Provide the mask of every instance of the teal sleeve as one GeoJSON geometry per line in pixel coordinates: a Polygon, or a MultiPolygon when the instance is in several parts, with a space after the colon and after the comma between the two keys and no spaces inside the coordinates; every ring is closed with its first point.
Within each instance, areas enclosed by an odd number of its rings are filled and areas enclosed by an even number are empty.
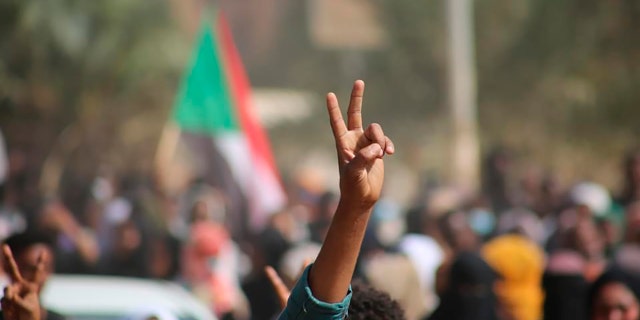
{"type": "Polygon", "coordinates": [[[349,305],[353,294],[350,287],[345,297],[341,302],[335,303],[328,303],[318,300],[312,293],[308,281],[309,270],[313,266],[309,266],[305,270],[293,289],[287,302],[287,305],[284,310],[279,316],[278,320],[295,320],[299,319],[312,320],[341,320],[347,317],[349,305]]]}

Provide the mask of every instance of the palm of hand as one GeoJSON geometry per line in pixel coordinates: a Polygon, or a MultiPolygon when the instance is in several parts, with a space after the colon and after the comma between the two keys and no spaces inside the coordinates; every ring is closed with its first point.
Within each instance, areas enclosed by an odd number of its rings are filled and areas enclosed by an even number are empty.
{"type": "Polygon", "coordinates": [[[382,159],[385,153],[393,154],[394,150],[393,144],[390,139],[385,136],[379,124],[372,124],[363,130],[361,114],[362,100],[365,84],[361,81],[355,81],[348,110],[347,126],[343,121],[336,97],[331,92],[327,97],[327,105],[338,154],[340,174],[340,186],[342,195],[353,204],[369,208],[376,202],[380,195],[384,178],[384,164],[382,159]]]}
{"type": "Polygon", "coordinates": [[[18,289],[21,294],[22,305],[14,308],[14,313],[15,311],[18,320],[25,320],[40,319],[40,306],[38,293],[36,284],[26,283],[21,283],[18,289]]]}
{"type": "Polygon", "coordinates": [[[349,132],[338,142],[341,147],[342,159],[340,168],[341,174],[340,187],[343,194],[351,192],[353,196],[361,200],[363,205],[373,204],[379,198],[384,178],[384,165],[382,159],[376,159],[364,166],[362,166],[357,162],[352,161],[357,153],[364,148],[370,145],[371,143],[364,134],[364,130],[359,132],[349,132]]]}

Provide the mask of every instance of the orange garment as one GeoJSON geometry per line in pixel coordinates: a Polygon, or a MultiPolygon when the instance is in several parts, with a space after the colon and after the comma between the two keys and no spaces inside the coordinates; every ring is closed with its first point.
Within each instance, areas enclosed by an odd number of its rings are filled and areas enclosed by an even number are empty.
{"type": "Polygon", "coordinates": [[[536,243],[520,235],[508,234],[496,238],[487,243],[482,250],[482,255],[487,262],[501,277],[495,289],[500,302],[507,312],[517,320],[537,320],[542,318],[542,312],[544,295],[541,284],[545,260],[543,251],[536,243]]]}

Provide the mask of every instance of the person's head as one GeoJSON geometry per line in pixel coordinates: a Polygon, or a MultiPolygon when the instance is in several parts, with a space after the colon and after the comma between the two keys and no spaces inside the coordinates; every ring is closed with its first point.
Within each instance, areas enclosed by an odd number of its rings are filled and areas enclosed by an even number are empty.
{"type": "Polygon", "coordinates": [[[599,277],[592,285],[589,291],[587,304],[589,317],[590,320],[610,320],[614,319],[625,320],[635,320],[640,319],[640,308],[639,304],[640,288],[640,279],[637,275],[626,272],[619,268],[612,268],[599,277]]]}
{"type": "Polygon", "coordinates": [[[437,276],[445,278],[440,294],[440,303],[438,307],[434,312],[432,319],[442,320],[469,319],[497,319],[497,315],[499,306],[495,292],[496,282],[499,278],[498,274],[491,267],[481,256],[475,253],[467,252],[462,252],[455,257],[448,271],[437,276]]]}
{"type": "MultiPolygon", "coordinates": [[[[36,273],[38,260],[41,254],[44,260],[45,266],[45,275],[38,284],[40,291],[49,276],[53,271],[54,261],[54,256],[52,247],[48,238],[39,235],[32,232],[26,232],[14,235],[6,239],[4,243],[10,247],[21,275],[28,281],[34,281],[36,273]]],[[[7,261],[4,261],[4,268],[5,272],[9,273],[9,267],[7,261]]]]}
{"type": "Polygon", "coordinates": [[[592,220],[580,220],[569,232],[568,238],[568,243],[571,248],[582,254],[585,258],[589,259],[600,258],[604,253],[605,245],[604,238],[600,230],[592,220]]]}
{"type": "Polygon", "coordinates": [[[406,231],[410,234],[424,234],[424,220],[426,220],[426,208],[423,206],[417,206],[412,208],[411,208],[406,212],[405,217],[406,231]]]}
{"type": "Polygon", "coordinates": [[[572,187],[569,193],[569,199],[577,213],[579,218],[603,217],[611,207],[611,198],[607,189],[599,184],[591,182],[583,182],[577,184],[572,187]]]}
{"type": "Polygon", "coordinates": [[[441,218],[440,219],[439,224],[440,230],[446,243],[452,250],[457,252],[464,251],[472,251],[477,248],[479,240],[477,236],[469,224],[465,213],[461,211],[457,211],[448,214],[441,218]]]}
{"type": "Polygon", "coordinates": [[[527,238],[537,243],[541,243],[544,238],[544,228],[537,214],[525,208],[513,208],[503,213],[499,218],[497,223],[496,232],[499,234],[518,234],[527,238]]]}
{"type": "Polygon", "coordinates": [[[355,280],[352,284],[352,298],[349,307],[349,315],[347,319],[352,320],[400,320],[405,320],[404,312],[397,301],[393,300],[387,293],[378,290],[359,280],[355,280]]]}
{"type": "Polygon", "coordinates": [[[212,221],[218,223],[224,223],[226,219],[226,206],[224,194],[218,190],[205,185],[199,186],[200,189],[191,206],[189,214],[190,224],[206,221],[212,221]]]}
{"type": "Polygon", "coordinates": [[[129,256],[141,248],[143,239],[142,236],[142,231],[134,219],[129,218],[116,226],[114,230],[115,238],[113,249],[115,255],[123,257],[129,256]]]}

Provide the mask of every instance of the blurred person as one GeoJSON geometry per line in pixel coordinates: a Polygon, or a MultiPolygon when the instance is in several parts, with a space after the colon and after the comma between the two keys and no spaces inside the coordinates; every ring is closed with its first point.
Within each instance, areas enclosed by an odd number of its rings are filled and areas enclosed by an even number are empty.
{"type": "Polygon", "coordinates": [[[248,319],[248,308],[246,299],[240,288],[239,279],[240,266],[237,254],[238,250],[231,238],[228,230],[221,221],[222,217],[211,215],[207,207],[208,203],[204,201],[197,201],[191,211],[191,216],[189,237],[182,250],[182,277],[194,293],[202,300],[212,307],[216,314],[223,319],[248,319]]]}
{"type": "Polygon", "coordinates": [[[494,286],[498,277],[496,273],[477,253],[471,252],[461,252],[455,258],[446,272],[441,274],[446,284],[440,293],[440,303],[434,312],[426,319],[431,320],[494,320],[499,319],[498,302],[494,290],[494,286]]]}
{"type": "Polygon", "coordinates": [[[441,238],[438,233],[435,219],[431,218],[424,207],[418,206],[409,210],[405,216],[407,233],[400,240],[398,246],[398,251],[408,257],[412,264],[417,274],[421,290],[423,300],[426,308],[425,313],[428,314],[434,310],[438,302],[438,298],[436,292],[436,274],[438,269],[445,259],[445,253],[440,244],[436,238],[441,238]]]}
{"type": "Polygon", "coordinates": [[[589,289],[587,302],[585,307],[591,320],[607,319],[634,320],[640,319],[640,279],[637,274],[632,274],[614,266],[601,275],[591,286],[589,289]]]}
{"type": "MultiPolygon", "coordinates": [[[[495,292],[498,298],[503,312],[509,319],[526,320],[536,320],[542,317],[543,295],[541,286],[545,260],[544,252],[535,241],[535,237],[539,236],[540,232],[531,226],[527,225],[528,221],[524,218],[528,214],[520,213],[511,213],[520,219],[509,226],[502,226],[504,234],[498,236],[486,243],[482,249],[482,256],[491,267],[496,271],[500,278],[497,282],[495,292]]],[[[534,214],[528,213],[530,217],[537,219],[534,214]]],[[[508,212],[500,218],[508,217],[508,212]]]]}
{"type": "MultiPolygon", "coordinates": [[[[428,313],[428,309],[426,295],[423,291],[418,274],[411,260],[405,255],[394,253],[380,253],[371,257],[364,262],[364,276],[370,286],[383,292],[397,303],[408,320],[420,319],[428,313]]],[[[352,300],[352,305],[356,299],[356,289],[354,289],[354,296],[352,300]]],[[[356,319],[368,319],[360,315],[356,319]]],[[[360,306],[363,307],[367,304],[361,303],[360,306]]]]}
{"type": "Polygon", "coordinates": [[[405,228],[404,220],[397,205],[389,200],[380,199],[374,208],[364,238],[357,267],[356,277],[360,277],[373,287],[386,293],[400,304],[407,319],[421,319],[427,311],[427,301],[421,286],[417,270],[408,256],[400,253],[395,250],[405,228]]]}
{"type": "Polygon", "coordinates": [[[143,233],[138,222],[131,217],[116,225],[113,231],[114,235],[113,237],[114,241],[108,251],[104,252],[99,265],[99,272],[108,275],[130,277],[147,277],[147,252],[144,241],[143,233]]]}
{"type": "Polygon", "coordinates": [[[296,205],[294,206],[290,206],[274,214],[270,218],[270,226],[274,228],[290,243],[297,243],[309,240],[309,231],[307,227],[307,222],[309,214],[309,210],[308,207],[301,205],[296,205]]]}
{"type": "Polygon", "coordinates": [[[149,242],[147,268],[147,273],[151,278],[167,280],[176,280],[180,270],[180,242],[168,233],[162,233],[152,236],[149,242]]]}
{"type": "Polygon", "coordinates": [[[277,266],[283,256],[291,246],[278,232],[268,226],[261,233],[253,238],[245,250],[250,255],[252,268],[251,273],[242,281],[242,289],[249,302],[250,312],[253,320],[273,320],[282,310],[278,305],[278,301],[276,296],[269,294],[272,291],[271,286],[268,276],[262,271],[266,265],[277,266]]]}
{"type": "Polygon", "coordinates": [[[20,233],[27,229],[27,221],[25,218],[25,214],[19,209],[11,204],[13,201],[8,201],[3,197],[11,197],[7,194],[3,196],[3,192],[0,190],[0,241],[5,239],[13,234],[20,233]]]}
{"type": "Polygon", "coordinates": [[[312,262],[316,259],[321,247],[319,244],[312,242],[305,242],[296,245],[289,249],[281,258],[278,269],[283,278],[285,283],[289,286],[293,286],[298,279],[301,265],[305,265],[306,262],[312,262]]]}
{"type": "Polygon", "coordinates": [[[574,251],[581,255],[584,259],[585,263],[583,273],[588,282],[593,281],[603,272],[607,265],[605,253],[605,245],[602,233],[592,219],[578,221],[575,226],[566,231],[561,249],[574,251]]]}
{"type": "Polygon", "coordinates": [[[270,320],[277,316],[281,310],[278,306],[278,302],[275,296],[267,294],[271,291],[271,287],[268,277],[262,271],[266,265],[275,266],[279,266],[284,256],[295,245],[288,240],[276,226],[276,219],[278,219],[278,212],[271,217],[265,229],[253,237],[245,250],[250,255],[252,267],[251,273],[244,280],[242,284],[242,288],[249,302],[251,311],[252,319],[259,320],[270,320]]]}
{"type": "Polygon", "coordinates": [[[33,172],[29,170],[29,159],[25,151],[18,148],[12,148],[8,150],[8,164],[4,182],[1,188],[4,194],[3,199],[4,205],[18,211],[22,211],[28,215],[26,217],[29,223],[32,216],[29,216],[30,210],[39,197],[36,189],[32,187],[35,179],[33,172]]]}
{"type": "Polygon", "coordinates": [[[188,189],[181,194],[177,201],[177,206],[176,211],[172,219],[168,222],[170,232],[176,237],[183,240],[188,238],[191,225],[195,219],[210,219],[225,224],[230,223],[227,214],[227,195],[219,189],[213,187],[203,181],[203,178],[197,178],[189,185],[188,189]]]}
{"type": "Polygon", "coordinates": [[[10,180],[15,179],[15,165],[9,161],[16,157],[9,157],[1,130],[0,131],[0,242],[13,234],[24,232],[27,226],[27,220],[23,211],[20,207],[20,196],[10,180]]]}
{"type": "Polygon", "coordinates": [[[521,235],[539,245],[543,244],[545,240],[544,227],[537,214],[527,209],[519,207],[516,207],[507,211],[500,216],[497,222],[496,231],[497,235],[512,234],[516,234],[521,235]]]}
{"type": "Polygon", "coordinates": [[[479,249],[480,241],[481,240],[471,227],[468,220],[465,212],[461,211],[454,211],[444,216],[439,219],[438,224],[440,232],[444,241],[443,243],[445,252],[449,255],[454,255],[460,252],[472,251],[476,251],[479,249]]]}
{"type": "Polygon", "coordinates": [[[439,218],[451,212],[457,211],[463,207],[464,195],[456,189],[452,187],[447,187],[441,186],[439,187],[433,187],[428,193],[426,199],[426,209],[428,215],[435,218],[439,218]]]}
{"type": "Polygon", "coordinates": [[[524,171],[519,178],[517,186],[513,198],[513,202],[515,206],[527,208],[535,212],[542,207],[543,197],[543,176],[542,171],[537,167],[533,166],[529,166],[524,169],[524,171]]]}
{"type": "Polygon", "coordinates": [[[512,165],[512,154],[507,148],[501,147],[495,147],[486,157],[483,164],[482,179],[482,189],[486,194],[491,204],[492,208],[498,215],[512,206],[511,181],[510,173],[512,165]]]}
{"type": "Polygon", "coordinates": [[[546,247],[547,251],[552,252],[557,249],[567,246],[567,242],[572,242],[575,246],[575,228],[581,222],[586,221],[586,224],[592,224],[594,219],[600,219],[606,215],[610,210],[612,205],[611,198],[607,189],[598,184],[590,182],[583,182],[574,185],[568,193],[568,203],[558,214],[552,226],[547,223],[545,227],[553,229],[553,232],[547,240],[546,247]],[[568,237],[573,239],[565,239],[568,237]]]}
{"type": "Polygon", "coordinates": [[[309,224],[310,240],[321,244],[324,240],[325,236],[338,203],[338,196],[332,192],[328,191],[321,195],[315,207],[315,213],[309,224]]]}
{"type": "Polygon", "coordinates": [[[576,184],[572,187],[569,193],[570,200],[575,209],[579,219],[591,217],[602,217],[609,211],[612,203],[610,194],[607,189],[597,183],[589,182],[584,182],[576,184]]]}
{"type": "Polygon", "coordinates": [[[635,201],[640,201],[640,147],[629,150],[624,160],[623,167],[623,185],[621,193],[617,200],[622,206],[626,206],[635,201]]]}
{"type": "Polygon", "coordinates": [[[611,210],[605,215],[597,219],[596,220],[597,227],[602,235],[605,247],[605,255],[607,259],[613,258],[618,247],[623,238],[623,232],[622,228],[623,224],[622,213],[619,212],[623,210],[616,207],[611,210]]]}
{"type": "Polygon", "coordinates": [[[581,319],[586,318],[586,311],[584,305],[587,297],[587,293],[589,284],[584,276],[584,271],[586,267],[586,261],[579,253],[569,250],[558,250],[549,256],[545,272],[543,276],[542,284],[545,296],[544,298],[543,319],[548,320],[581,319]]]}
{"type": "Polygon", "coordinates": [[[543,237],[545,245],[552,237],[558,227],[557,223],[558,214],[563,208],[565,200],[565,195],[561,189],[558,177],[554,174],[549,172],[544,175],[541,187],[541,199],[538,208],[532,210],[537,213],[543,227],[543,237]]]}
{"type": "Polygon", "coordinates": [[[406,223],[398,204],[391,200],[386,198],[382,198],[375,204],[372,214],[372,218],[369,225],[370,229],[375,236],[376,241],[384,248],[395,248],[397,245],[401,237],[406,232],[406,223]]]}
{"type": "Polygon", "coordinates": [[[640,273],[640,201],[635,201],[628,205],[625,211],[625,229],[622,242],[617,249],[613,261],[622,267],[632,271],[640,273]]]}
{"type": "Polygon", "coordinates": [[[122,191],[122,180],[109,170],[105,168],[100,168],[101,173],[93,181],[91,188],[91,200],[89,209],[94,209],[86,213],[95,225],[98,241],[101,251],[109,251],[112,245],[115,240],[113,230],[120,224],[131,217],[133,210],[133,205],[130,200],[123,196],[122,191]]]}
{"type": "Polygon", "coordinates": [[[92,230],[81,225],[75,218],[69,209],[60,200],[54,200],[46,202],[40,211],[36,227],[46,234],[50,235],[54,242],[54,248],[56,255],[56,270],[61,273],[92,273],[96,271],[101,253],[95,234],[92,230]]]}
{"type": "Polygon", "coordinates": [[[486,239],[492,235],[495,230],[497,221],[495,213],[491,211],[489,203],[485,198],[478,196],[467,205],[468,219],[470,226],[475,233],[482,239],[486,239]]]}
{"type": "Polygon", "coordinates": [[[429,319],[480,319],[495,319],[498,315],[499,307],[494,290],[497,274],[486,262],[479,252],[481,241],[470,225],[466,213],[462,211],[454,211],[440,218],[438,222],[439,230],[442,235],[445,258],[436,274],[436,288],[440,301],[438,306],[429,319]],[[467,308],[467,311],[457,313],[456,308],[467,308]],[[475,313],[479,318],[469,318],[475,313]]]}
{"type": "Polygon", "coordinates": [[[625,229],[623,241],[625,243],[640,243],[640,201],[636,201],[631,203],[626,207],[625,212],[625,229]]]}
{"type": "Polygon", "coordinates": [[[39,296],[48,278],[54,272],[54,253],[49,241],[40,235],[28,230],[28,232],[14,235],[4,241],[3,251],[5,259],[4,264],[4,271],[12,277],[12,284],[5,291],[5,296],[2,303],[4,319],[49,320],[66,319],[63,316],[53,311],[42,308],[39,301],[39,296]],[[13,315],[7,317],[6,311],[13,311],[13,315]],[[6,300],[9,300],[9,304],[14,303],[12,307],[8,306],[6,300]]]}
{"type": "Polygon", "coordinates": [[[269,292],[270,288],[269,282],[262,270],[267,265],[278,267],[287,282],[295,281],[301,261],[306,258],[315,259],[319,251],[319,244],[308,241],[309,231],[303,223],[308,209],[306,205],[296,205],[287,207],[271,216],[266,227],[258,236],[253,247],[253,271],[249,278],[244,281],[242,287],[249,301],[254,319],[271,319],[281,311],[273,298],[264,299],[265,292],[269,292]]]}
{"type": "Polygon", "coordinates": [[[131,218],[134,212],[133,204],[127,199],[123,197],[118,197],[111,200],[105,205],[99,224],[98,233],[98,238],[101,250],[106,251],[110,250],[113,245],[117,241],[115,229],[123,223],[131,218]]]}
{"type": "Polygon", "coordinates": [[[605,239],[601,229],[597,227],[595,221],[582,221],[584,222],[579,222],[575,229],[576,237],[576,246],[579,252],[585,256],[587,263],[587,267],[585,277],[590,281],[595,280],[605,269],[608,263],[606,253],[605,251],[606,247],[605,239]]]}
{"type": "Polygon", "coordinates": [[[440,295],[446,287],[448,270],[456,258],[458,254],[465,252],[478,252],[480,243],[480,239],[471,227],[467,219],[465,211],[455,211],[448,213],[437,219],[437,230],[435,233],[439,243],[444,253],[444,257],[443,261],[436,271],[436,292],[440,295]]]}

